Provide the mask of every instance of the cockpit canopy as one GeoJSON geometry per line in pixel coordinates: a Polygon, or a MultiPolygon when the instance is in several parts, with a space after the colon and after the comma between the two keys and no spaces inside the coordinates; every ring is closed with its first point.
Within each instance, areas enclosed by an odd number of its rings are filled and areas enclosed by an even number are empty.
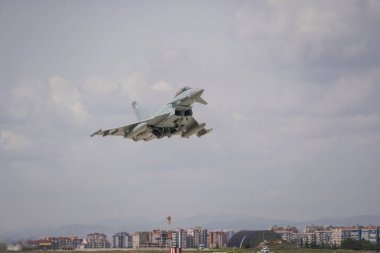
{"type": "Polygon", "coordinates": [[[176,92],[175,97],[188,90],[191,89],[189,86],[186,86],[180,89],[176,92]]]}

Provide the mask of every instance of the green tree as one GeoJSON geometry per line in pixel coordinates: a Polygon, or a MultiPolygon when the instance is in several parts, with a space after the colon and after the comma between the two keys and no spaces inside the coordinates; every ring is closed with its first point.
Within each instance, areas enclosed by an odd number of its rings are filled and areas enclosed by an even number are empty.
{"type": "Polygon", "coordinates": [[[343,249],[355,249],[356,245],[357,245],[356,241],[350,238],[347,239],[342,241],[341,246],[339,246],[343,249]]]}
{"type": "Polygon", "coordinates": [[[243,248],[247,249],[250,248],[250,243],[249,242],[246,242],[243,244],[243,248]]]}
{"type": "Polygon", "coordinates": [[[360,244],[359,244],[361,249],[366,250],[374,250],[376,247],[376,245],[371,243],[370,241],[366,240],[362,239],[364,240],[360,240],[360,244]]]}
{"type": "Polygon", "coordinates": [[[364,239],[360,240],[356,240],[349,238],[342,242],[341,247],[342,249],[361,250],[374,250],[378,247],[376,245],[371,243],[371,242],[364,239]]]}
{"type": "Polygon", "coordinates": [[[0,243],[0,251],[5,251],[7,249],[7,245],[5,243],[1,242],[0,243]]]}

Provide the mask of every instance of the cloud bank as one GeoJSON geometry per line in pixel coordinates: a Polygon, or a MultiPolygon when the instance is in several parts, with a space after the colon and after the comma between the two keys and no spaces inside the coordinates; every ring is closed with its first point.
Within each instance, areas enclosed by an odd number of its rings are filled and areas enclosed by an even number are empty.
{"type": "Polygon", "coordinates": [[[380,214],[380,205],[377,200],[380,154],[380,60],[378,25],[380,21],[380,6],[378,1],[277,1],[197,2],[182,3],[122,2],[86,2],[75,6],[71,3],[1,3],[0,30],[2,37],[0,69],[0,203],[9,203],[0,207],[0,223],[3,230],[37,225],[87,223],[110,218],[130,218],[141,216],[151,220],[163,219],[170,213],[173,217],[184,218],[200,214],[234,214],[244,217],[297,220],[365,214],[380,214]],[[206,106],[196,104],[193,109],[196,119],[215,129],[212,133],[202,138],[179,139],[175,137],[146,143],[135,143],[119,138],[89,138],[94,130],[121,126],[136,121],[131,105],[135,99],[152,113],[172,98],[176,90],[186,85],[205,89],[204,98],[210,103],[206,106]]]}

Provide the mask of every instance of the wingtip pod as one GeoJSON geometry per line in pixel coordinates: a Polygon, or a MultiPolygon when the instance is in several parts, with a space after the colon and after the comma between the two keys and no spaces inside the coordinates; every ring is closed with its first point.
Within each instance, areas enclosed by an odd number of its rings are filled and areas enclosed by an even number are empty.
{"type": "Polygon", "coordinates": [[[99,130],[90,135],[90,137],[92,137],[98,134],[103,130],[101,129],[99,129],[99,130]]]}
{"type": "Polygon", "coordinates": [[[187,132],[182,133],[181,137],[183,137],[187,138],[194,134],[201,132],[203,128],[204,128],[206,124],[204,123],[200,123],[202,124],[196,125],[187,130],[185,131],[187,132]]]}
{"type": "Polygon", "coordinates": [[[213,129],[212,128],[210,129],[204,129],[200,130],[197,134],[198,137],[200,137],[211,132],[213,129]]]}

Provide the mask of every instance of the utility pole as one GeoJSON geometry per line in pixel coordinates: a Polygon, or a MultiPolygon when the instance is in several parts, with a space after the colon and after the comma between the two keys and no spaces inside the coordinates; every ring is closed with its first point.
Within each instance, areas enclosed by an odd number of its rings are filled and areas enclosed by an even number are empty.
{"type": "Polygon", "coordinates": [[[171,225],[172,219],[170,215],[166,218],[167,222],[167,233],[168,233],[166,242],[167,246],[169,246],[171,248],[172,246],[172,238],[171,225]],[[169,239],[170,239],[170,243],[171,245],[169,245],[168,244],[169,239]]]}

